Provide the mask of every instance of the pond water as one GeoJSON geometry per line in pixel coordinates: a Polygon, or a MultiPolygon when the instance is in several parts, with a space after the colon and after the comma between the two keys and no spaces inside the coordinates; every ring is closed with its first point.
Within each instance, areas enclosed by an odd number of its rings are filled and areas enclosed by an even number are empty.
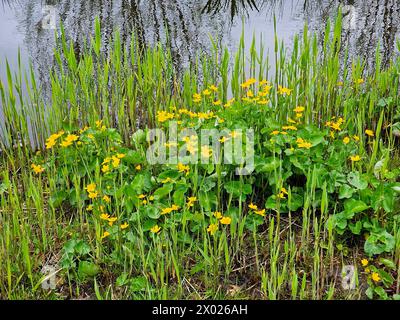
{"type": "Polygon", "coordinates": [[[48,80],[48,71],[53,62],[52,54],[54,47],[54,29],[43,26],[42,21],[50,13],[54,12],[55,28],[59,30],[60,22],[64,24],[67,36],[75,42],[75,47],[78,53],[85,39],[92,32],[95,16],[100,16],[102,27],[103,39],[106,49],[115,28],[120,28],[123,41],[129,41],[133,29],[139,34],[139,39],[144,46],[160,41],[165,42],[167,32],[171,40],[169,44],[178,70],[193,59],[198,52],[210,50],[209,35],[213,36],[222,45],[226,45],[230,51],[234,51],[239,41],[243,25],[247,46],[251,42],[253,35],[263,40],[272,55],[274,43],[274,34],[273,17],[276,16],[278,36],[290,48],[294,35],[302,32],[305,22],[317,33],[323,33],[327,19],[334,17],[340,5],[344,6],[344,15],[349,28],[344,32],[343,39],[349,51],[367,59],[371,67],[376,45],[380,43],[383,56],[383,63],[387,63],[396,50],[396,38],[399,34],[400,16],[400,0],[349,0],[345,1],[331,0],[144,0],[14,0],[0,0],[0,77],[4,83],[6,77],[4,58],[9,60],[12,70],[16,70],[18,49],[21,50],[22,63],[26,65],[31,60],[40,81],[44,83],[48,80]],[[46,10],[47,6],[53,6],[54,11],[46,10]]]}

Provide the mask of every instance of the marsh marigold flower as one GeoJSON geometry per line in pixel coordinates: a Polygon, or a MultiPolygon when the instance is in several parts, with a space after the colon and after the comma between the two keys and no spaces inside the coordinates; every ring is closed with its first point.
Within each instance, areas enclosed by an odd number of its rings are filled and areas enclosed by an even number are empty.
{"type": "Polygon", "coordinates": [[[34,172],[34,173],[39,174],[43,172],[44,172],[45,169],[40,165],[32,164],[31,167],[34,172]]]}
{"type": "Polygon", "coordinates": [[[369,264],[369,261],[366,259],[362,259],[361,262],[362,266],[365,267],[369,264]]]}
{"type": "Polygon", "coordinates": [[[216,224],[210,224],[208,228],[207,227],[207,232],[208,232],[212,235],[214,235],[218,229],[218,225],[216,224]]]}
{"type": "Polygon", "coordinates": [[[86,189],[88,193],[93,192],[96,190],[96,184],[92,183],[88,185],[84,188],[86,189]]]}
{"type": "Polygon", "coordinates": [[[255,206],[252,202],[250,205],[249,203],[249,208],[253,210],[258,210],[258,208],[256,204],[255,206]]]}
{"type": "Polygon", "coordinates": [[[366,135],[371,136],[369,137],[374,137],[374,132],[372,130],[366,129],[368,130],[365,130],[366,135]]]}
{"type": "Polygon", "coordinates": [[[374,282],[379,282],[381,279],[378,273],[374,272],[373,272],[371,277],[374,282]]]}
{"type": "Polygon", "coordinates": [[[223,217],[220,219],[220,223],[225,225],[229,225],[230,224],[232,219],[229,217],[223,217]]]}
{"type": "Polygon", "coordinates": [[[156,225],[154,226],[150,229],[150,233],[151,232],[154,234],[158,233],[161,229],[162,228],[157,225],[156,225]]]}
{"type": "Polygon", "coordinates": [[[105,231],[101,237],[101,239],[103,239],[111,235],[110,234],[108,231],[105,231]]]}
{"type": "Polygon", "coordinates": [[[265,215],[266,209],[261,209],[263,210],[255,210],[254,212],[258,215],[262,216],[263,218],[265,215]]]}
{"type": "Polygon", "coordinates": [[[217,211],[213,213],[214,217],[218,218],[216,219],[221,219],[223,217],[221,212],[217,211]]]}
{"type": "Polygon", "coordinates": [[[297,106],[294,110],[296,113],[300,113],[304,112],[305,108],[301,106],[297,106]]]}
{"type": "Polygon", "coordinates": [[[123,231],[125,229],[128,228],[129,224],[126,222],[122,224],[121,223],[120,227],[123,231]]]}
{"type": "Polygon", "coordinates": [[[343,143],[347,145],[350,141],[350,138],[349,137],[345,137],[343,140],[343,143]]]}
{"type": "Polygon", "coordinates": [[[361,157],[358,155],[354,155],[356,156],[351,156],[350,159],[352,162],[357,162],[361,160],[361,157]]]}

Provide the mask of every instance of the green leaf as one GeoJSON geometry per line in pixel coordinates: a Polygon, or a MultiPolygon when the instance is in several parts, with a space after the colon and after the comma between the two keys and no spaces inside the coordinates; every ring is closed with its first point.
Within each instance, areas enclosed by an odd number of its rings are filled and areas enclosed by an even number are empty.
{"type": "Polygon", "coordinates": [[[384,252],[391,252],[394,248],[395,244],[395,240],[393,236],[386,231],[384,230],[379,233],[371,233],[371,234],[366,241],[364,245],[364,251],[370,256],[376,255],[380,254],[384,252]]]}
{"type": "Polygon", "coordinates": [[[362,201],[361,200],[349,199],[350,200],[346,200],[344,204],[345,210],[350,213],[354,214],[365,211],[366,210],[370,207],[367,205],[362,201]]]}
{"type": "Polygon", "coordinates": [[[130,285],[129,287],[131,292],[138,292],[146,290],[147,284],[148,283],[146,277],[142,276],[138,276],[140,277],[137,277],[130,279],[130,285]]]}
{"type": "Polygon", "coordinates": [[[348,175],[347,179],[350,184],[359,190],[363,190],[367,188],[368,187],[368,183],[366,179],[365,178],[361,176],[359,172],[352,172],[348,175]]]}
{"type": "Polygon", "coordinates": [[[288,199],[288,208],[292,211],[296,211],[303,206],[303,198],[301,195],[297,194],[291,194],[290,202],[288,199]]]}
{"type": "Polygon", "coordinates": [[[162,187],[157,189],[154,193],[154,198],[157,200],[159,200],[169,195],[170,193],[173,189],[173,185],[171,184],[167,184],[162,187]]]}
{"type": "Polygon", "coordinates": [[[55,208],[56,208],[60,207],[63,202],[67,199],[68,195],[68,194],[66,191],[62,190],[58,191],[53,192],[50,198],[50,205],[55,208]]]}
{"type": "Polygon", "coordinates": [[[339,192],[339,199],[346,199],[351,198],[355,190],[353,188],[346,184],[345,184],[341,186],[339,192]]]}
{"type": "Polygon", "coordinates": [[[78,269],[78,273],[79,277],[83,279],[87,277],[93,277],[97,275],[100,271],[100,269],[95,263],[87,261],[80,261],[79,264],[78,269]]]}
{"type": "Polygon", "coordinates": [[[234,197],[238,198],[245,195],[251,194],[252,190],[252,188],[250,184],[245,184],[239,181],[230,181],[224,185],[225,190],[234,197]]]}
{"type": "Polygon", "coordinates": [[[394,262],[391,260],[383,258],[380,258],[379,261],[380,263],[393,270],[396,270],[396,266],[394,262]]]}
{"type": "Polygon", "coordinates": [[[91,249],[89,245],[84,241],[83,240],[79,240],[76,244],[75,246],[75,250],[77,254],[81,255],[81,256],[89,254],[91,251],[91,249]]]}
{"type": "Polygon", "coordinates": [[[353,234],[360,235],[362,229],[362,225],[361,221],[358,221],[354,224],[349,224],[349,227],[353,234]]]}
{"type": "Polygon", "coordinates": [[[150,218],[155,220],[159,218],[160,216],[160,212],[156,207],[152,206],[146,206],[144,210],[146,215],[150,218]]]}
{"type": "Polygon", "coordinates": [[[256,172],[263,173],[268,173],[273,171],[279,168],[280,166],[280,161],[278,158],[274,157],[263,158],[259,157],[260,158],[255,159],[255,168],[256,172]]]}

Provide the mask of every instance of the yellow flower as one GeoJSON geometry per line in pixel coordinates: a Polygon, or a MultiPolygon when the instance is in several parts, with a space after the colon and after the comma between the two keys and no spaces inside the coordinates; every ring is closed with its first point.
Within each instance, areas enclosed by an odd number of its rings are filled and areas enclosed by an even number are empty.
{"type": "Polygon", "coordinates": [[[32,164],[31,167],[34,172],[34,173],[38,174],[42,173],[45,169],[40,165],[38,165],[32,164]]]}
{"type": "Polygon", "coordinates": [[[89,197],[90,199],[94,199],[97,198],[98,194],[98,192],[89,192],[88,198],[89,197]]]}
{"type": "Polygon", "coordinates": [[[182,163],[178,163],[177,167],[179,172],[187,173],[185,174],[187,175],[189,174],[190,168],[188,165],[183,165],[182,163]]]}
{"type": "Polygon", "coordinates": [[[88,211],[93,211],[93,205],[91,204],[92,205],[88,205],[86,209],[88,211]]]}
{"type": "Polygon", "coordinates": [[[220,219],[220,223],[225,225],[229,225],[230,224],[232,219],[229,217],[223,217],[220,219]]]}
{"type": "Polygon", "coordinates": [[[225,137],[221,137],[219,140],[220,143],[225,143],[227,140],[227,138],[225,137]]]}
{"type": "Polygon", "coordinates": [[[47,138],[46,145],[46,149],[51,149],[55,144],[56,146],[56,139],[52,139],[51,136],[48,140],[47,138]]]}
{"type": "Polygon", "coordinates": [[[64,140],[64,142],[63,140],[60,144],[61,147],[65,148],[70,146],[71,144],[72,146],[72,142],[64,140]]]}
{"type": "Polygon", "coordinates": [[[310,149],[312,146],[312,144],[306,141],[301,138],[298,138],[296,142],[297,142],[299,148],[301,148],[310,149]]]}
{"type": "Polygon", "coordinates": [[[293,90],[285,87],[279,86],[278,87],[278,94],[282,95],[286,95],[290,96],[293,90]]]}
{"type": "Polygon", "coordinates": [[[116,168],[120,165],[121,159],[115,156],[112,156],[112,164],[114,168],[116,168]]]}
{"type": "Polygon", "coordinates": [[[211,91],[217,92],[218,91],[218,87],[217,87],[214,85],[210,85],[209,88],[211,91]]]}
{"type": "Polygon", "coordinates": [[[358,142],[360,139],[356,134],[355,136],[354,134],[353,139],[358,142]]]}
{"type": "Polygon", "coordinates": [[[119,153],[115,156],[120,159],[121,159],[125,157],[127,155],[120,153],[119,153]]]}
{"type": "Polygon", "coordinates": [[[361,160],[361,157],[358,155],[354,155],[356,156],[351,156],[350,159],[352,162],[357,162],[361,160]]]}
{"type": "Polygon", "coordinates": [[[343,140],[343,143],[347,145],[350,141],[350,138],[349,137],[345,137],[343,140]]]}
{"type": "Polygon", "coordinates": [[[157,116],[157,120],[162,123],[174,118],[174,114],[170,113],[166,111],[158,111],[157,116]]]}
{"type": "Polygon", "coordinates": [[[218,219],[221,219],[223,217],[221,212],[217,211],[212,214],[218,219]]]}
{"type": "Polygon", "coordinates": [[[88,193],[93,192],[96,190],[96,184],[92,183],[88,185],[84,188],[86,189],[88,193]]]}
{"type": "Polygon", "coordinates": [[[264,105],[269,103],[269,100],[268,99],[264,99],[257,102],[259,103],[257,104],[264,105]]]}
{"type": "Polygon", "coordinates": [[[101,171],[104,173],[106,173],[110,171],[110,166],[108,165],[103,165],[101,171]]]}
{"type": "Polygon", "coordinates": [[[358,83],[359,85],[364,83],[364,79],[360,78],[361,79],[357,79],[356,81],[357,85],[358,83]]]}
{"type": "Polygon", "coordinates": [[[164,183],[162,184],[170,183],[174,181],[169,177],[168,177],[160,182],[164,183]]]}
{"type": "Polygon", "coordinates": [[[171,208],[173,208],[171,209],[175,211],[179,210],[180,207],[174,204],[173,204],[171,208]]]}
{"type": "Polygon", "coordinates": [[[206,89],[202,92],[204,96],[208,96],[211,95],[211,91],[208,89],[206,89]]]}
{"type": "Polygon", "coordinates": [[[108,220],[110,226],[113,226],[113,224],[116,220],[117,221],[118,218],[116,217],[110,217],[108,220]]]}
{"type": "Polygon", "coordinates": [[[239,136],[239,132],[238,132],[234,130],[234,132],[233,130],[230,134],[229,132],[230,137],[235,138],[239,136]]]}
{"type": "Polygon", "coordinates": [[[104,201],[108,203],[112,202],[111,201],[110,197],[106,195],[104,195],[103,198],[104,201]]]}
{"type": "Polygon", "coordinates": [[[247,95],[246,93],[247,97],[251,98],[254,97],[254,94],[252,90],[248,90],[247,95]]]}
{"type": "Polygon", "coordinates": [[[371,130],[367,129],[366,131],[365,129],[365,132],[368,136],[373,137],[374,137],[374,132],[371,130]]]}
{"type": "Polygon", "coordinates": [[[126,221],[125,223],[121,224],[120,227],[122,230],[126,229],[129,225],[126,221]]]}
{"type": "Polygon", "coordinates": [[[297,113],[302,113],[305,109],[305,108],[301,106],[298,106],[293,110],[297,113]]]}
{"type": "Polygon", "coordinates": [[[369,264],[369,261],[366,259],[362,259],[361,262],[362,266],[365,267],[369,264]]]}
{"type": "Polygon", "coordinates": [[[104,220],[108,220],[110,217],[110,215],[105,213],[103,213],[100,215],[100,219],[104,220]]]}
{"type": "Polygon", "coordinates": [[[263,210],[256,210],[255,212],[256,214],[261,216],[264,217],[265,215],[266,209],[261,209],[263,210]]]}
{"type": "Polygon", "coordinates": [[[172,208],[165,208],[163,209],[162,210],[161,215],[163,215],[171,213],[173,210],[172,208]]]}
{"type": "Polygon", "coordinates": [[[274,131],[270,134],[274,135],[278,135],[280,132],[277,130],[274,131]]]}
{"type": "Polygon", "coordinates": [[[198,201],[197,200],[197,198],[195,197],[189,197],[188,200],[187,205],[188,207],[192,207],[194,206],[194,202],[198,201]]]}
{"type": "Polygon", "coordinates": [[[287,130],[297,131],[298,130],[297,127],[293,126],[283,126],[282,129],[286,131],[287,130]]]}
{"type": "Polygon", "coordinates": [[[221,100],[215,100],[217,101],[213,101],[212,104],[216,106],[220,106],[222,104],[221,100]]]}
{"type": "Polygon", "coordinates": [[[373,272],[371,277],[374,282],[379,282],[381,279],[378,273],[374,272],[373,272]]]}
{"type": "Polygon", "coordinates": [[[142,168],[140,164],[139,164],[134,168],[138,171],[140,171],[142,168]]]}
{"type": "Polygon", "coordinates": [[[212,154],[212,150],[207,146],[202,146],[201,149],[201,154],[203,158],[209,158],[212,154]]]}
{"type": "Polygon", "coordinates": [[[258,208],[256,204],[255,206],[252,202],[250,205],[249,203],[249,208],[253,210],[258,210],[258,208]]]}
{"type": "Polygon", "coordinates": [[[109,236],[111,234],[107,231],[105,231],[101,237],[101,239],[103,239],[109,236]]]}
{"type": "Polygon", "coordinates": [[[141,195],[138,195],[139,200],[140,199],[144,199],[146,196],[143,194],[139,194],[141,195]]]}
{"type": "Polygon", "coordinates": [[[61,144],[62,147],[67,147],[73,144],[73,142],[77,141],[79,138],[78,136],[73,134],[69,134],[63,141],[61,144]]]}
{"type": "Polygon", "coordinates": [[[208,228],[207,227],[207,232],[208,232],[212,235],[214,235],[218,229],[218,225],[216,224],[210,224],[208,228]]]}
{"type": "Polygon", "coordinates": [[[156,225],[154,226],[149,230],[153,233],[156,234],[161,230],[161,229],[162,228],[157,225],[156,225]]]}

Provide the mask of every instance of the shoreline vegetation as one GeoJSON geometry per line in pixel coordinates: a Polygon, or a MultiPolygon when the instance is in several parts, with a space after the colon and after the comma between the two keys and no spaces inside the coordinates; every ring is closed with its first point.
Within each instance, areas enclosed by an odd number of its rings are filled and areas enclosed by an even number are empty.
{"type": "MultiPolygon", "coordinates": [[[[377,47],[375,70],[366,70],[363,61],[354,59],[350,69],[342,69],[348,64],[346,50],[341,42],[342,21],[340,12],[335,22],[327,22],[324,39],[319,39],[305,28],[302,36],[296,36],[289,56],[275,32],[274,61],[265,60],[266,47],[254,39],[247,55],[242,38],[237,52],[232,54],[213,43],[213,51],[208,55],[202,53],[181,77],[174,72],[172,54],[159,45],[143,50],[133,36],[129,46],[122,45],[118,30],[114,33],[113,44],[106,53],[102,47],[100,22],[96,19],[94,36],[87,41],[87,48],[77,56],[62,27],[54,57],[58,65],[51,72],[51,96],[46,99],[31,70],[26,92],[21,92],[25,77],[19,70],[13,75],[6,62],[8,84],[0,82],[0,95],[4,120],[0,127],[0,298],[9,299],[400,299],[400,107],[399,85],[400,59],[394,56],[388,67],[381,67],[381,56],[377,47]],[[241,138],[239,132],[254,129],[254,171],[249,175],[235,175],[236,164],[214,163],[148,165],[145,154],[149,146],[146,136],[151,128],[167,130],[173,120],[180,130],[217,129],[228,133],[217,137],[222,151],[228,142],[241,138]]],[[[164,142],[168,151],[174,147],[187,148],[188,154],[198,153],[211,160],[215,154],[192,134],[180,140],[164,142]]]]}

